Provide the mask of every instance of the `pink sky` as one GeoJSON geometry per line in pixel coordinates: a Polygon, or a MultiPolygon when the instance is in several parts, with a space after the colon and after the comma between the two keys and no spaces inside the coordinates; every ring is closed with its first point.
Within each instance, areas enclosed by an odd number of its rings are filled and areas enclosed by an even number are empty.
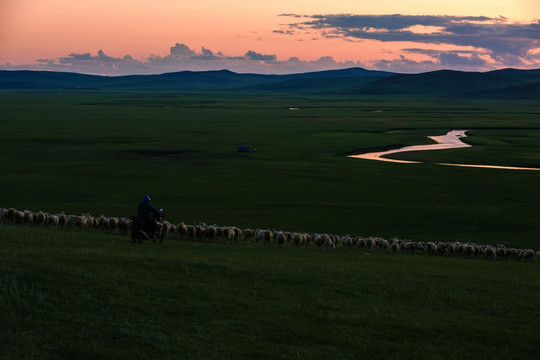
{"type": "Polygon", "coordinates": [[[423,0],[381,0],[364,3],[359,1],[277,0],[271,2],[206,0],[187,2],[160,0],[91,0],[0,0],[0,69],[30,68],[34,69],[75,70],[91,73],[145,73],[221,67],[240,72],[294,72],[298,69],[315,70],[334,67],[361,66],[372,69],[421,71],[440,67],[480,71],[504,67],[539,68],[540,0],[455,0],[451,1],[423,0]],[[454,27],[464,23],[474,27],[473,32],[484,31],[482,27],[491,27],[490,31],[475,37],[463,33],[463,29],[451,34],[454,27]],[[189,56],[172,56],[171,49],[176,44],[184,45],[194,53],[189,56]],[[508,41],[517,34],[525,34],[523,39],[518,39],[519,51],[512,50],[508,41]],[[499,33],[507,34],[505,39],[480,42],[499,33]],[[414,25],[392,29],[387,28],[401,22],[414,25]],[[438,19],[452,17],[443,25],[438,19]],[[426,28],[427,22],[438,25],[426,28]],[[133,61],[124,61],[127,54],[133,61]],[[279,16],[283,14],[294,14],[298,16],[279,16]],[[317,15],[326,16],[322,21],[317,15]],[[85,59],[75,55],[87,55],[85,59]],[[212,53],[213,57],[201,56],[212,53]],[[384,16],[397,16],[389,19],[384,16]]]}

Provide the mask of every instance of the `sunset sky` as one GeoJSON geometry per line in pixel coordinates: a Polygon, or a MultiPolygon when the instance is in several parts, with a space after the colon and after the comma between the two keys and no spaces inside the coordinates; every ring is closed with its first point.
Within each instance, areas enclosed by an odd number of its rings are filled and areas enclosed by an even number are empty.
{"type": "Polygon", "coordinates": [[[507,67],[540,69],[540,0],[380,0],[370,1],[348,0],[278,0],[263,2],[248,0],[210,0],[188,1],[156,0],[0,0],[0,69],[8,70],[25,69],[67,71],[95,74],[115,75],[160,73],[187,70],[209,70],[228,69],[236,72],[273,73],[277,74],[312,71],[360,66],[369,69],[410,73],[444,69],[483,71],[507,67]]]}

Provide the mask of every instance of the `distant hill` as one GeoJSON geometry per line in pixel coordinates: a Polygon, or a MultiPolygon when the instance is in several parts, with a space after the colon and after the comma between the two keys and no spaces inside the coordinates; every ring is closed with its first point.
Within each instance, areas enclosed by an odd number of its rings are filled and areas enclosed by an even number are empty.
{"type": "Polygon", "coordinates": [[[380,71],[373,71],[356,67],[347,69],[280,75],[273,75],[238,73],[226,70],[212,71],[185,71],[155,75],[138,75],[110,77],[61,72],[39,71],[0,71],[0,89],[22,90],[27,89],[98,90],[156,90],[190,92],[215,92],[305,94],[360,95],[398,95],[511,98],[521,98],[540,99],[540,69],[530,70],[506,69],[487,72],[470,72],[443,70],[414,74],[398,74],[380,71]]]}
{"type": "Polygon", "coordinates": [[[88,75],[74,73],[39,71],[0,71],[0,89],[176,89],[180,90],[187,89],[208,88],[213,90],[225,87],[231,87],[242,86],[273,81],[273,77],[269,75],[247,74],[239,74],[226,70],[219,71],[204,71],[200,72],[186,71],[156,75],[134,75],[113,77],[88,75]]]}
{"type": "Polygon", "coordinates": [[[107,77],[65,72],[39,71],[32,71],[23,70],[19,71],[0,71],[0,89],[52,89],[67,88],[71,89],[80,88],[95,88],[103,85],[107,82],[107,77]]]}
{"type": "MultiPolygon", "coordinates": [[[[115,77],[86,75],[74,73],[42,71],[0,71],[0,89],[131,89],[135,90],[140,89],[199,91],[213,91],[250,88],[248,89],[253,90],[260,86],[284,82],[284,88],[290,87],[290,81],[300,80],[298,87],[310,86],[318,79],[333,79],[348,78],[369,78],[393,75],[393,73],[366,70],[361,68],[349,68],[349,69],[281,75],[241,74],[226,70],[212,71],[186,71],[156,75],[141,75],[119,76],[115,77]],[[301,85],[304,80],[308,80],[309,84],[301,85]]],[[[279,90],[281,86],[277,85],[274,90],[279,90]]]]}
{"type": "Polygon", "coordinates": [[[292,79],[306,79],[329,78],[334,78],[357,77],[381,77],[393,75],[396,73],[381,71],[369,70],[362,68],[358,67],[354,67],[350,68],[338,70],[332,70],[312,72],[291,74],[287,75],[281,75],[280,78],[289,80],[292,79]]]}
{"type": "Polygon", "coordinates": [[[507,69],[503,70],[482,73],[478,72],[467,72],[444,70],[415,74],[398,74],[382,78],[355,88],[344,90],[342,94],[365,94],[390,95],[394,94],[407,95],[457,96],[469,96],[474,94],[478,96],[494,96],[498,94],[512,95],[512,89],[518,90],[517,97],[538,98],[540,93],[534,91],[534,84],[540,84],[540,70],[528,70],[507,69]],[[523,86],[527,87],[529,91],[519,90],[523,86]]]}
{"type": "Polygon", "coordinates": [[[528,82],[526,83],[536,82],[536,83],[540,82],[540,69],[526,70],[521,70],[510,68],[498,70],[492,71],[487,74],[495,74],[502,75],[506,77],[515,79],[521,81],[528,82]]]}

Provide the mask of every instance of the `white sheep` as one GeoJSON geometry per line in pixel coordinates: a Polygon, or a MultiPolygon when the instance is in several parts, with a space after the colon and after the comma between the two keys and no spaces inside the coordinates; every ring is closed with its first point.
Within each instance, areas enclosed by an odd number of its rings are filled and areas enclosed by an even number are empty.
{"type": "Polygon", "coordinates": [[[247,228],[243,230],[243,236],[246,241],[251,241],[255,239],[255,235],[256,235],[255,231],[249,228],[247,228]]]}
{"type": "Polygon", "coordinates": [[[416,244],[414,242],[410,241],[409,241],[405,243],[404,248],[405,251],[413,253],[416,248],[416,244]]]}
{"type": "Polygon", "coordinates": [[[427,250],[429,253],[434,254],[436,252],[437,246],[434,242],[427,242],[426,244],[427,250]]]}
{"type": "Polygon", "coordinates": [[[227,242],[231,243],[234,242],[235,237],[235,233],[233,229],[230,227],[222,227],[223,239],[227,242]]]}
{"type": "Polygon", "coordinates": [[[353,248],[353,246],[354,246],[352,237],[348,235],[341,237],[341,242],[345,248],[353,248]]]}
{"type": "Polygon", "coordinates": [[[182,222],[182,223],[177,224],[177,233],[180,239],[185,239],[183,238],[189,235],[188,230],[186,225],[182,222]]]}
{"type": "Polygon", "coordinates": [[[387,249],[389,245],[389,244],[388,240],[380,238],[378,238],[377,241],[377,247],[381,248],[382,249],[387,249]]]}
{"type": "Polygon", "coordinates": [[[376,240],[371,237],[370,236],[367,240],[366,238],[366,243],[365,247],[368,249],[376,248],[377,244],[376,240]]]}
{"type": "Polygon", "coordinates": [[[59,219],[59,225],[61,229],[63,229],[67,222],[67,216],[62,212],[58,214],[57,215],[59,219]]]}
{"type": "Polygon", "coordinates": [[[59,225],[59,217],[56,215],[50,215],[48,218],[48,223],[53,229],[57,229],[59,225]]]}
{"type": "Polygon", "coordinates": [[[438,255],[445,255],[447,251],[448,245],[444,243],[439,243],[436,245],[435,254],[438,255]]]}
{"type": "Polygon", "coordinates": [[[108,219],[102,214],[97,218],[97,228],[102,231],[105,231],[108,227],[108,219]]]}
{"type": "Polygon", "coordinates": [[[23,219],[23,223],[27,225],[33,225],[33,222],[34,216],[33,212],[26,210],[25,210],[23,214],[24,214],[23,219]]]}
{"type": "Polygon", "coordinates": [[[292,242],[297,246],[303,246],[305,241],[305,238],[303,234],[294,232],[292,235],[292,242]]]}
{"type": "Polygon", "coordinates": [[[10,222],[12,222],[12,218],[15,211],[16,210],[12,208],[8,208],[6,209],[5,209],[2,216],[3,220],[9,223],[10,222]]]}
{"type": "Polygon", "coordinates": [[[166,220],[162,222],[162,231],[164,236],[170,235],[169,234],[171,230],[171,223],[168,221],[166,220]]]}
{"type": "Polygon", "coordinates": [[[324,248],[322,249],[330,248],[334,248],[337,246],[336,245],[333,238],[328,234],[316,234],[314,239],[314,243],[319,247],[324,248]]]}
{"type": "Polygon", "coordinates": [[[108,219],[107,226],[108,231],[112,232],[116,232],[118,229],[118,227],[119,219],[115,217],[111,217],[108,219]]]}
{"type": "Polygon", "coordinates": [[[534,260],[534,251],[531,249],[523,249],[525,250],[521,250],[518,255],[517,260],[534,260]]]}
{"type": "Polygon", "coordinates": [[[286,241],[286,237],[285,233],[281,231],[276,231],[278,232],[274,232],[273,237],[274,235],[275,242],[279,245],[283,245],[285,242],[286,241]]]}
{"type": "Polygon", "coordinates": [[[234,232],[234,240],[235,242],[239,240],[238,239],[242,238],[243,234],[243,232],[240,228],[236,227],[233,226],[232,228],[234,232]]]}
{"type": "Polygon", "coordinates": [[[267,244],[271,243],[273,239],[273,235],[272,231],[268,230],[258,230],[256,238],[257,242],[259,241],[263,241],[266,245],[267,244]]]}
{"type": "Polygon", "coordinates": [[[82,216],[75,216],[73,219],[74,225],[74,229],[77,229],[82,231],[87,229],[88,223],[89,218],[85,215],[80,215],[82,216]]]}
{"type": "Polygon", "coordinates": [[[38,211],[34,216],[34,224],[40,226],[44,225],[47,217],[46,214],[41,211],[38,211]]]}
{"type": "Polygon", "coordinates": [[[217,231],[216,226],[209,226],[205,228],[204,233],[204,238],[208,241],[212,242],[216,240],[217,235],[217,231]]]}
{"type": "Polygon", "coordinates": [[[200,241],[202,240],[204,235],[204,231],[207,226],[207,225],[203,223],[198,223],[200,224],[195,225],[195,234],[196,240],[200,241]]]}
{"type": "Polygon", "coordinates": [[[186,225],[187,229],[188,237],[189,235],[189,240],[195,240],[196,236],[196,227],[193,225],[186,225]]]}
{"type": "Polygon", "coordinates": [[[486,246],[484,250],[484,255],[489,259],[496,260],[497,256],[497,252],[493,247],[489,246],[486,246]]]}
{"type": "Polygon", "coordinates": [[[335,248],[339,245],[340,239],[340,237],[339,236],[334,234],[335,235],[329,235],[331,239],[333,246],[333,248],[335,248]]]}
{"type": "Polygon", "coordinates": [[[123,217],[119,219],[118,226],[119,231],[124,234],[128,234],[129,233],[130,225],[130,220],[124,217],[123,217]]]}

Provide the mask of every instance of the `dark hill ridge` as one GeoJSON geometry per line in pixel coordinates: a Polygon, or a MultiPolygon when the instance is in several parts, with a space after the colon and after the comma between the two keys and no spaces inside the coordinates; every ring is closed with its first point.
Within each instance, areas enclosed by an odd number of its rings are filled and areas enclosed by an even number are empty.
{"type": "Polygon", "coordinates": [[[75,73],[42,71],[0,71],[0,89],[127,89],[186,90],[190,91],[197,90],[207,90],[214,91],[227,89],[240,88],[259,85],[264,86],[268,84],[297,80],[329,78],[329,79],[375,77],[394,75],[392,73],[366,70],[361,68],[349,68],[349,69],[281,75],[271,75],[244,73],[240,74],[227,70],[193,72],[195,71],[185,71],[155,75],[135,75],[111,77],[79,74],[75,73]]]}
{"type": "Polygon", "coordinates": [[[533,83],[540,80],[530,75],[534,75],[540,71],[536,70],[527,75],[522,72],[530,72],[525,70],[515,70],[511,73],[498,71],[482,73],[478,72],[466,72],[446,70],[430,72],[416,74],[399,74],[383,78],[353,89],[349,89],[348,93],[353,94],[357,93],[368,94],[388,94],[445,95],[462,95],[474,93],[479,94],[484,91],[492,91],[511,87],[524,85],[533,83]]]}
{"type": "Polygon", "coordinates": [[[34,71],[23,70],[19,71],[0,71],[0,89],[36,89],[69,88],[74,88],[79,87],[84,84],[84,87],[96,87],[106,83],[107,78],[102,76],[89,75],[76,73],[64,72],[42,71],[34,71]]]}
{"type": "Polygon", "coordinates": [[[213,88],[237,86],[242,86],[273,81],[272,76],[253,74],[239,74],[225,70],[218,71],[204,71],[200,72],[186,71],[156,75],[133,75],[112,77],[80,74],[76,73],[40,71],[0,71],[0,89],[6,89],[180,89],[189,89],[209,86],[213,88]]]}
{"type": "Polygon", "coordinates": [[[535,82],[540,82],[540,69],[525,70],[521,70],[510,68],[505,69],[497,70],[487,73],[490,74],[497,74],[505,76],[509,78],[513,78],[519,80],[524,81],[528,83],[535,82]]]}
{"type": "Polygon", "coordinates": [[[362,68],[356,67],[338,70],[330,70],[314,72],[300,73],[285,75],[281,75],[280,77],[287,80],[294,79],[305,79],[328,78],[333,78],[356,77],[381,77],[394,75],[396,73],[382,71],[368,70],[362,68]]]}
{"type": "Polygon", "coordinates": [[[186,92],[204,92],[271,93],[302,94],[353,95],[403,95],[426,96],[489,97],[500,98],[540,98],[540,69],[530,70],[506,69],[487,72],[470,72],[443,70],[414,74],[397,74],[360,68],[279,75],[270,75],[246,73],[236,73],[228,70],[210,71],[185,71],[155,75],[137,75],[110,77],[63,72],[35,71],[0,71],[0,89],[41,89],[142,90],[170,90],[186,92]]]}

